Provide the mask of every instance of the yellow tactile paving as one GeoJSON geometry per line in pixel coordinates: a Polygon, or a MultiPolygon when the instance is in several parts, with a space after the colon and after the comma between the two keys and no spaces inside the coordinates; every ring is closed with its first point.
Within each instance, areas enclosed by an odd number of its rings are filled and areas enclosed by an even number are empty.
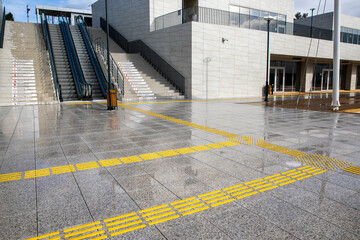
{"type": "Polygon", "coordinates": [[[77,164],[76,163],[76,167],[79,171],[83,170],[87,170],[90,169],[99,168],[99,167],[98,163],[94,161],[94,162],[81,163],[77,164]]]}
{"type": "Polygon", "coordinates": [[[131,163],[143,161],[139,156],[131,156],[129,157],[125,157],[119,159],[124,163],[131,163]]]}
{"type": "Polygon", "coordinates": [[[330,157],[326,156],[323,156],[319,154],[313,154],[309,155],[306,155],[298,157],[292,160],[296,161],[301,162],[301,163],[317,167],[328,170],[333,170],[345,168],[351,166],[351,163],[345,161],[330,157]]]}
{"type": "Polygon", "coordinates": [[[360,108],[356,109],[349,109],[341,111],[341,112],[350,113],[359,113],[360,112],[360,108]]]}
{"type": "Polygon", "coordinates": [[[277,146],[272,144],[271,144],[267,142],[263,142],[259,144],[257,144],[255,145],[263,148],[271,149],[277,146]]]}
{"type": "MultiPolygon", "coordinates": [[[[153,225],[158,224],[191,214],[199,212],[235,201],[235,200],[244,198],[280,187],[326,171],[319,168],[309,166],[305,166],[278,174],[236,185],[226,188],[202,194],[195,197],[184,199],[134,212],[110,218],[100,221],[66,229],[62,231],[66,239],[79,236],[78,240],[82,237],[93,237],[90,239],[97,239],[115,236],[153,225]],[[291,174],[292,177],[285,176],[291,174]],[[96,234],[98,238],[93,238],[96,234]]],[[[33,239],[45,239],[47,235],[43,235],[33,239]]]]}
{"type": "Polygon", "coordinates": [[[211,148],[204,145],[200,145],[200,146],[191,147],[193,150],[198,151],[205,151],[211,149],[211,148]]]}
{"type": "Polygon", "coordinates": [[[236,146],[240,144],[238,143],[233,142],[229,141],[225,141],[227,142],[220,142],[219,144],[229,147],[232,146],[236,146]]]}
{"type": "Polygon", "coordinates": [[[185,121],[170,117],[165,116],[160,114],[153,113],[148,111],[132,107],[123,104],[119,104],[119,107],[121,107],[129,109],[146,114],[156,117],[168,120],[174,122],[191,127],[209,132],[226,137],[230,138],[237,137],[237,135],[229,133],[215,129],[203,126],[185,121]]]}
{"type": "Polygon", "coordinates": [[[114,166],[122,164],[118,159],[109,159],[105,160],[99,160],[98,163],[103,167],[110,166],[114,166]]]}
{"type": "Polygon", "coordinates": [[[248,136],[238,136],[228,139],[229,141],[244,145],[257,145],[263,143],[265,143],[265,140],[248,136]]]}
{"type": "Polygon", "coordinates": [[[342,170],[355,174],[360,175],[360,169],[359,167],[351,166],[350,167],[344,168],[342,170]]]}
{"type": "Polygon", "coordinates": [[[167,157],[179,155],[179,153],[174,151],[175,150],[171,150],[167,151],[163,151],[159,152],[156,153],[163,157],[167,157]]]}
{"type": "Polygon", "coordinates": [[[0,182],[4,182],[11,181],[20,180],[22,175],[22,172],[17,172],[17,173],[1,174],[0,177],[0,182]]]}
{"type": "MultiPolygon", "coordinates": [[[[28,178],[39,177],[44,176],[55,175],[85,170],[103,167],[115,166],[121,164],[125,164],[139,162],[145,160],[149,160],[166,157],[173,156],[181,154],[186,154],[201,151],[209,150],[214,148],[223,147],[233,146],[238,144],[230,142],[222,142],[220,143],[207,144],[210,146],[201,145],[190,148],[184,148],[154,153],[143,154],[138,156],[134,156],[126,157],[118,159],[117,158],[111,159],[102,160],[96,161],[76,164],[76,169],[74,165],[68,165],[56,167],[53,167],[49,169],[44,169],[27,171],[24,175],[28,178]]],[[[22,178],[22,172],[13,173],[3,174],[0,175],[0,183],[3,182],[19,180],[22,178]]]]}
{"type": "Polygon", "coordinates": [[[215,143],[211,144],[207,144],[206,146],[213,149],[222,148],[226,146],[223,145],[218,143],[215,143]]]}
{"type": "Polygon", "coordinates": [[[37,237],[29,238],[25,240],[42,240],[46,238],[49,239],[47,238],[52,237],[51,239],[55,238],[60,239],[60,232],[58,231],[56,232],[55,232],[44,235],[37,237]]]}
{"type": "Polygon", "coordinates": [[[34,178],[46,176],[50,175],[50,170],[48,169],[38,169],[40,170],[35,170],[27,171],[25,172],[24,177],[26,179],[30,178],[34,178]]]}
{"type": "Polygon", "coordinates": [[[151,153],[147,154],[143,154],[138,156],[144,160],[151,160],[161,158],[163,157],[155,153],[151,153]]]}
{"type": "Polygon", "coordinates": [[[181,149],[177,149],[173,150],[181,154],[186,154],[196,152],[196,151],[190,148],[182,148],[181,149]]]}
{"type": "Polygon", "coordinates": [[[53,167],[51,169],[51,173],[54,174],[61,174],[71,172],[75,172],[76,170],[74,166],[72,165],[65,165],[67,166],[53,167]]]}

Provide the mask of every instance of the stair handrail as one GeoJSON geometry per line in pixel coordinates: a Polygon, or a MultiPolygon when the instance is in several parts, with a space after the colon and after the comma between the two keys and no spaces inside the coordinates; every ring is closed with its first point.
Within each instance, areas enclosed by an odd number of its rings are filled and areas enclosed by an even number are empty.
{"type": "Polygon", "coordinates": [[[61,100],[61,86],[58,81],[57,74],[52,46],[47,19],[45,14],[43,13],[41,16],[41,21],[43,32],[45,43],[46,48],[48,51],[50,63],[50,65],[53,81],[56,100],[59,101],[61,100]]]}
{"type": "MultiPolygon", "coordinates": [[[[179,72],[175,68],[144,42],[141,40],[135,40],[130,42],[118,31],[109,23],[109,35],[112,40],[116,43],[127,53],[138,53],[148,62],[162,75],[181,92],[185,94],[185,77],[179,72]]],[[[100,26],[102,30],[106,32],[106,22],[104,18],[100,17],[100,26]]]]}
{"type": "Polygon", "coordinates": [[[87,98],[91,98],[92,94],[92,89],[91,85],[87,83],[84,77],[78,57],[78,56],[74,43],[72,36],[70,31],[69,24],[65,18],[61,16],[60,24],[61,30],[63,34],[65,44],[69,59],[70,66],[72,70],[75,84],[78,96],[80,99],[87,98]]]}
{"type": "Polygon", "coordinates": [[[109,81],[110,81],[110,88],[114,90],[114,85],[115,84],[111,83],[111,80],[107,80],[102,69],[100,65],[99,60],[96,54],[95,48],[93,45],[91,36],[87,29],[87,25],[82,16],[77,16],[76,21],[78,25],[82,35],[91,60],[97,77],[104,97],[108,96],[107,95],[107,91],[109,87],[109,81]]]}
{"type": "Polygon", "coordinates": [[[5,8],[4,6],[3,11],[1,24],[0,33],[0,48],[3,48],[4,39],[5,29],[5,24],[6,20],[5,16],[6,10],[5,12],[5,8]]]}
{"type": "MultiPolygon", "coordinates": [[[[116,83],[120,91],[122,96],[124,96],[125,91],[124,86],[125,75],[123,73],[116,62],[110,52],[110,72],[116,83]]],[[[102,56],[105,66],[109,66],[107,64],[107,48],[105,44],[102,40],[100,36],[99,38],[95,39],[95,46],[96,52],[100,54],[102,56]]]]}

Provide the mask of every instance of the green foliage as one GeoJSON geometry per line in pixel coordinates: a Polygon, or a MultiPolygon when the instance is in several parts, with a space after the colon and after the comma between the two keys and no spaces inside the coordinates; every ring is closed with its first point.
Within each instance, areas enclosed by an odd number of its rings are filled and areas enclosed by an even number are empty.
{"type": "Polygon", "coordinates": [[[12,13],[10,12],[5,15],[5,19],[8,21],[14,21],[14,18],[12,13]]]}
{"type": "Polygon", "coordinates": [[[307,18],[308,17],[308,13],[304,13],[298,12],[295,14],[295,20],[307,18]]]}

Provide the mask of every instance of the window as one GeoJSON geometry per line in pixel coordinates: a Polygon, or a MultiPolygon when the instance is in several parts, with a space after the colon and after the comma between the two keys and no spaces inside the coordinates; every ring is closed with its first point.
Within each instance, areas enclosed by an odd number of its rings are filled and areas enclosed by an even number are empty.
{"type": "Polygon", "coordinates": [[[236,6],[234,6],[230,5],[230,24],[231,26],[235,26],[240,27],[240,7],[236,6]]]}
{"type": "Polygon", "coordinates": [[[245,28],[250,28],[250,9],[241,7],[240,10],[240,27],[245,28]]]}
{"type": "Polygon", "coordinates": [[[252,29],[259,30],[260,28],[260,12],[259,10],[251,9],[250,12],[250,28],[252,29]]]}
{"type": "Polygon", "coordinates": [[[356,89],[360,89],[360,66],[358,66],[357,71],[357,80],[356,89]]]}
{"type": "Polygon", "coordinates": [[[353,44],[358,44],[359,31],[357,30],[353,30],[353,44]]]}
{"type": "Polygon", "coordinates": [[[347,41],[348,39],[347,43],[353,43],[353,30],[349,28],[348,29],[348,37],[347,41]]]}

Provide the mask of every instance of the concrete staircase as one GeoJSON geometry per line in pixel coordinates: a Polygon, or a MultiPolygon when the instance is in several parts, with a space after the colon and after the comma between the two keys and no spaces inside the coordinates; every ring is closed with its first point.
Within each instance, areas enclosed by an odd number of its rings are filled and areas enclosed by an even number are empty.
{"type": "MultiPolygon", "coordinates": [[[[139,54],[126,54],[114,41],[110,39],[110,50],[111,54],[126,77],[124,80],[124,85],[125,91],[123,101],[141,101],[173,99],[184,99],[184,96],[178,92],[174,86],[170,83],[158,72],[139,54]]],[[[100,38],[106,43],[106,34],[100,29],[89,28],[92,35],[93,39],[100,38]]]]}
{"type": "Polygon", "coordinates": [[[100,84],[95,72],[90,56],[84,41],[83,37],[79,28],[79,26],[70,26],[71,34],[72,35],[75,46],[78,56],[80,63],[84,76],[86,82],[92,86],[92,98],[95,99],[104,99],[104,96],[100,86],[100,84]]]}
{"type": "Polygon", "coordinates": [[[48,103],[56,103],[52,79],[48,54],[44,43],[41,24],[26,23],[7,21],[6,23],[3,49],[0,49],[0,106],[15,105],[41,104],[48,103]]]}

